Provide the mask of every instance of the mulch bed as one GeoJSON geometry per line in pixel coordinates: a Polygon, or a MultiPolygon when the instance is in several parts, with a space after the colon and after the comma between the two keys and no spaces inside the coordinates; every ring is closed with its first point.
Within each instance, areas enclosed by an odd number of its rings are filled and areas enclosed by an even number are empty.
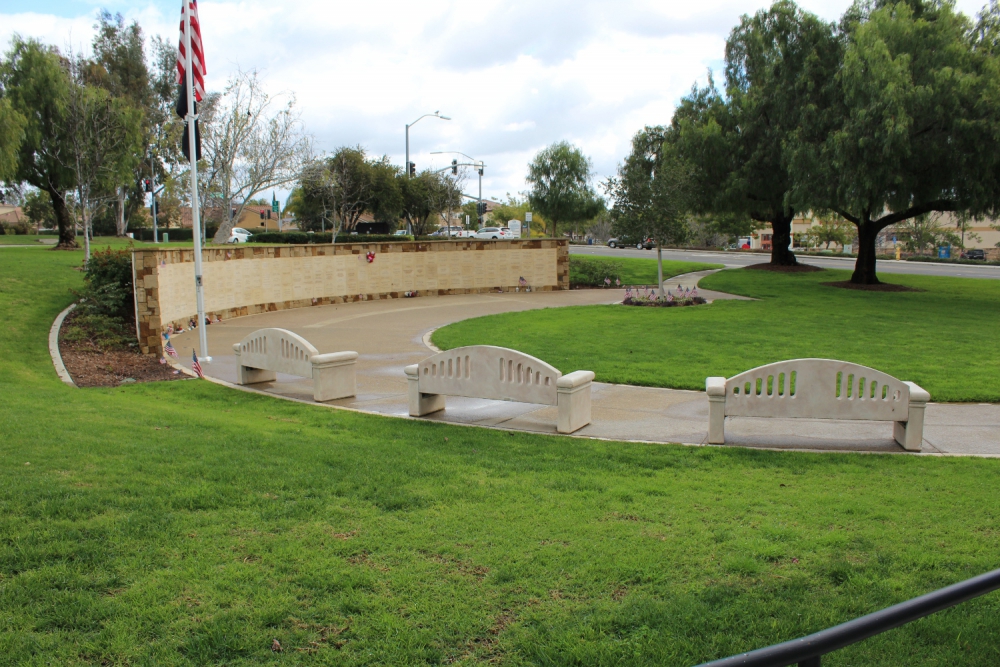
{"type": "Polygon", "coordinates": [[[868,284],[858,284],[847,281],[839,281],[835,282],[822,282],[821,285],[829,286],[839,288],[863,291],[886,292],[923,292],[924,290],[903,285],[886,283],[868,284]]]}
{"type": "Polygon", "coordinates": [[[60,332],[59,349],[63,362],[78,387],[106,387],[141,382],[187,379],[189,376],[174,370],[169,364],[161,364],[156,356],[142,354],[136,350],[128,349],[103,350],[91,341],[66,341],[62,334],[67,324],[72,324],[76,312],[72,312],[66,319],[60,332]]]}
{"type": "Polygon", "coordinates": [[[824,269],[813,265],[803,264],[799,264],[787,266],[781,265],[775,265],[768,263],[762,263],[758,264],[745,266],[746,269],[768,271],[786,273],[798,273],[824,271],[824,269]]]}

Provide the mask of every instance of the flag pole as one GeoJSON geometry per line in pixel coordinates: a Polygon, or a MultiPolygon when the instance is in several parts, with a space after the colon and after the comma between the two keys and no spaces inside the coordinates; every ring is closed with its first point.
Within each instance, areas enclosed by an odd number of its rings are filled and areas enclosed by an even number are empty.
{"type": "Polygon", "coordinates": [[[192,207],[192,227],[194,240],[195,280],[199,340],[201,356],[206,362],[212,363],[208,351],[202,275],[202,230],[198,192],[197,155],[197,136],[195,106],[193,60],[191,33],[191,0],[184,0],[185,6],[185,74],[187,105],[186,121],[188,130],[192,207]]]}

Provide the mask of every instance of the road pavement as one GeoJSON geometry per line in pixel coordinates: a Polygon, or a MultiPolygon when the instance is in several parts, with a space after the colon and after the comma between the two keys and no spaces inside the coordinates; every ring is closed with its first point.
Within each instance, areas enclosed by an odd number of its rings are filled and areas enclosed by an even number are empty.
{"type": "MultiPolygon", "coordinates": [[[[1000,266],[980,266],[964,264],[946,264],[889,260],[877,260],[877,269],[878,273],[1000,279],[1000,266]]],[[[767,254],[734,251],[726,252],[669,249],[663,251],[664,259],[687,261],[707,262],[724,264],[728,268],[736,268],[769,261],[767,254]]],[[[613,249],[603,245],[586,246],[572,245],[570,251],[572,255],[591,255],[617,257],[656,258],[656,250],[623,249],[619,248],[613,249]]],[[[852,270],[855,263],[854,258],[799,256],[800,262],[824,268],[852,270]]]]}

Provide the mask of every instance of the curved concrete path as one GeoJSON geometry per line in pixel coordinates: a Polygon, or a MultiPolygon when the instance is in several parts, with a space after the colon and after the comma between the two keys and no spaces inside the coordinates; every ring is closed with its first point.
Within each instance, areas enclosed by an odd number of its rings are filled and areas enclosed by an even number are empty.
{"type": "MultiPolygon", "coordinates": [[[[354,350],[360,354],[357,367],[358,396],[327,404],[402,417],[407,417],[407,386],[403,368],[432,354],[424,339],[435,328],[473,317],[539,308],[616,303],[622,299],[622,290],[575,290],[554,292],[481,294],[370,301],[281,311],[238,318],[208,327],[209,348],[214,362],[203,365],[207,376],[230,382],[236,381],[236,363],[231,346],[253,330],[268,327],[284,327],[301,335],[323,352],[354,350]]],[[[703,444],[707,435],[708,405],[704,392],[593,383],[593,421],[576,435],[617,440],[703,444]]],[[[887,423],[740,418],[727,420],[727,439],[731,445],[817,451],[903,452],[891,437],[892,425],[887,423]]],[[[924,450],[932,453],[1000,455],[1000,405],[929,404],[926,414],[924,450]]],[[[556,407],[529,404],[449,397],[446,410],[424,418],[431,420],[555,434],[556,407]]],[[[279,374],[275,382],[252,385],[255,389],[312,403],[312,380],[279,374]]],[[[197,332],[189,331],[171,338],[185,367],[190,365],[191,349],[197,346],[197,332]]],[[[667,285],[691,287],[709,271],[671,278],[667,285]]],[[[742,298],[699,290],[707,299],[742,298]]],[[[517,349],[517,340],[507,346],[517,349]]]]}

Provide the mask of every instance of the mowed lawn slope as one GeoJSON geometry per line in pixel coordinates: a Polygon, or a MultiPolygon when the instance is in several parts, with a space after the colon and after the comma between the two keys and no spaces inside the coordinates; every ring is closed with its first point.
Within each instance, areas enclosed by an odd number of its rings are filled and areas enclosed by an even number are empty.
{"type": "MultiPolygon", "coordinates": [[[[479,664],[532,665],[686,665],[798,636],[997,567],[1000,542],[997,460],[808,454],[614,443],[528,435],[370,416],[275,400],[196,380],[109,389],[72,389],[57,381],[45,349],[48,327],[80,281],[80,254],[17,248],[0,257],[0,665],[355,665],[479,664]]],[[[824,665],[995,665],[1000,658],[1000,596],[994,594],[834,654],[824,665]]]]}
{"type": "Polygon", "coordinates": [[[665,309],[612,306],[596,306],[528,311],[467,320],[439,329],[432,339],[441,349],[479,343],[503,345],[515,339],[520,350],[544,360],[566,372],[582,368],[595,371],[598,381],[703,390],[706,376],[731,376],[759,365],[798,357],[824,357],[860,363],[917,383],[929,391],[934,401],[1000,402],[1000,280],[891,275],[882,279],[924,290],[919,292],[874,292],[847,290],[822,284],[850,278],[846,271],[787,274],[741,269],[714,273],[700,282],[704,288],[752,297],[755,301],[717,301],[707,306],[665,309]]]}

